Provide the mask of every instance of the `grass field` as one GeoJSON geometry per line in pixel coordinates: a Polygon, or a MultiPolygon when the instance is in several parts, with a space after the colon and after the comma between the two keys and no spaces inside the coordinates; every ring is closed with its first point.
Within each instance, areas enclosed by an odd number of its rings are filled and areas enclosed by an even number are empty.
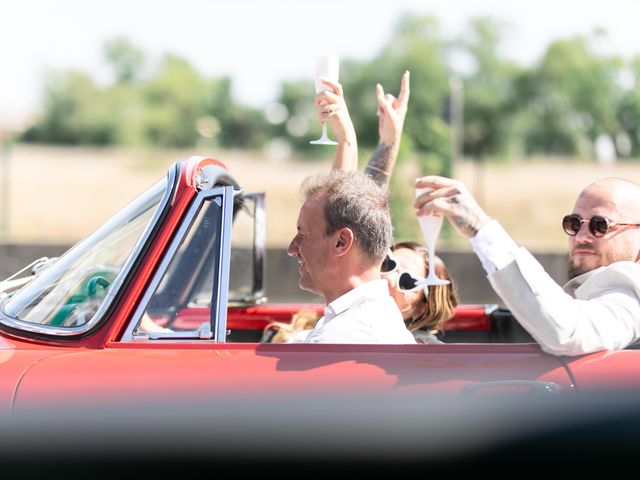
{"type": "MultiPolygon", "coordinates": [[[[3,238],[6,243],[73,243],[100,225],[116,211],[152,183],[163,176],[172,162],[200,152],[188,151],[136,152],[127,150],[70,148],[48,148],[17,145],[3,159],[0,170],[3,238]]],[[[559,226],[560,218],[571,211],[576,196],[587,183],[604,176],[620,176],[640,182],[640,163],[622,163],[604,166],[560,159],[541,160],[479,166],[465,161],[455,167],[455,176],[465,181],[489,214],[498,219],[519,243],[539,252],[564,251],[567,239],[559,226]]],[[[327,170],[329,161],[295,162],[268,159],[248,152],[222,151],[212,156],[224,161],[246,190],[263,190],[267,192],[268,242],[271,247],[285,247],[294,234],[299,202],[298,187],[304,176],[327,170]]],[[[465,241],[439,247],[467,248],[465,241]]]]}

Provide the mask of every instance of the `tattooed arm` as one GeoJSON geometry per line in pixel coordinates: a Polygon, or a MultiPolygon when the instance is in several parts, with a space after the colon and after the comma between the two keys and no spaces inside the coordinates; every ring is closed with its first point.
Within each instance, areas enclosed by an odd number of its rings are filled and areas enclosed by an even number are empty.
{"type": "Polygon", "coordinates": [[[376,181],[381,186],[388,187],[391,175],[398,155],[403,127],[407,109],[410,91],[409,84],[411,74],[407,71],[402,75],[400,92],[397,98],[390,94],[385,94],[381,84],[376,84],[376,91],[378,102],[379,130],[380,140],[364,171],[376,181]]]}
{"type": "Polygon", "coordinates": [[[364,172],[372,178],[380,186],[388,187],[391,175],[399,149],[399,144],[397,143],[387,145],[380,141],[377,146],[365,168],[364,172]]]}

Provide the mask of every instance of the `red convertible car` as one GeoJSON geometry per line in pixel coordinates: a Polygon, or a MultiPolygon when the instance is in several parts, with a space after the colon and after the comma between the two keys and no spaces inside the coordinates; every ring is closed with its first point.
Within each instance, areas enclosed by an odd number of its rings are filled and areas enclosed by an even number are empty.
{"type": "Polygon", "coordinates": [[[323,458],[437,460],[436,456],[488,451],[525,433],[593,418],[592,411],[579,409],[605,397],[608,410],[627,413],[640,383],[640,351],[632,349],[569,358],[547,355],[526,335],[509,312],[491,305],[462,305],[447,326],[443,345],[362,345],[276,344],[260,342],[265,326],[272,321],[287,321],[302,308],[321,309],[320,305],[268,303],[265,297],[265,193],[245,192],[223,163],[211,158],[193,157],[174,163],[163,178],[59,258],[39,260],[0,285],[0,457],[18,459],[47,454],[51,458],[81,452],[99,456],[102,449],[131,457],[193,453],[198,458],[300,458],[317,455],[323,458]]]}

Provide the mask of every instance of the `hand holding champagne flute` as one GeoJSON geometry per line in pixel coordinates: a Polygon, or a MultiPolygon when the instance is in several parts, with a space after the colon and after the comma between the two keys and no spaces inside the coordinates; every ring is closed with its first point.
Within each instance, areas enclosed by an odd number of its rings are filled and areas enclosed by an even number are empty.
{"type": "MultiPolygon", "coordinates": [[[[443,223],[443,215],[426,215],[418,216],[418,221],[424,237],[427,243],[429,270],[427,278],[419,283],[425,286],[432,285],[445,285],[451,283],[447,280],[440,279],[435,272],[435,248],[437,239],[443,223]]],[[[429,192],[431,188],[416,188],[416,198],[425,193],[429,192]]]]}
{"type": "MultiPolygon", "coordinates": [[[[321,55],[316,57],[316,65],[315,90],[316,94],[322,92],[328,88],[319,78],[325,78],[337,82],[339,79],[339,58],[335,55],[321,55]]],[[[313,144],[336,145],[337,143],[329,138],[327,134],[327,128],[326,123],[322,123],[322,134],[320,138],[309,143],[313,144]]]]}

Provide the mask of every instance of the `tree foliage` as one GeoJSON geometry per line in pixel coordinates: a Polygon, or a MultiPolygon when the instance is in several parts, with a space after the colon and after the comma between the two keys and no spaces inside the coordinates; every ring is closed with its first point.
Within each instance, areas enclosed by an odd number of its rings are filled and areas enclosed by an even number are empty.
{"type": "Polygon", "coordinates": [[[31,128],[25,132],[24,137],[25,141],[37,141],[55,144],[63,144],[78,145],[82,144],[107,145],[115,143],[117,136],[117,129],[108,98],[91,77],[82,72],[72,70],[63,72],[51,72],[47,75],[46,86],[44,94],[44,116],[31,128]]]}
{"type": "MultiPolygon", "coordinates": [[[[341,81],[363,153],[374,148],[377,140],[375,83],[381,83],[387,92],[397,95],[402,72],[411,70],[411,94],[399,164],[409,157],[418,159],[418,173],[451,173],[452,143],[451,114],[451,78],[461,79],[464,105],[463,155],[479,159],[502,157],[514,152],[525,155],[546,154],[593,157],[595,143],[602,135],[612,140],[620,157],[640,155],[640,56],[629,60],[601,53],[599,45],[606,35],[602,30],[586,36],[558,39],[550,44],[536,63],[526,67],[504,57],[505,26],[490,17],[474,18],[463,36],[452,40],[444,38],[436,18],[407,14],[400,19],[393,34],[374,57],[369,60],[341,58],[341,81]],[[454,69],[453,57],[466,58],[467,69],[454,69]]],[[[120,36],[104,44],[104,58],[112,70],[113,82],[104,85],[78,70],[52,71],[45,76],[41,118],[22,136],[25,141],[80,145],[149,145],[161,147],[192,147],[204,140],[222,147],[260,149],[276,139],[289,145],[299,158],[320,153],[308,143],[320,133],[313,103],[313,79],[284,80],[278,100],[264,110],[241,105],[232,98],[232,82],[229,77],[206,78],[184,59],[169,53],[150,66],[143,51],[120,36]]]]}
{"type": "Polygon", "coordinates": [[[623,92],[617,112],[617,121],[619,122],[621,133],[616,137],[618,140],[617,145],[623,152],[634,157],[640,156],[640,56],[637,56],[629,62],[627,71],[632,85],[629,89],[623,92]]]}
{"type": "Polygon", "coordinates": [[[522,112],[530,117],[529,127],[524,135],[523,142],[527,153],[552,153],[590,156],[591,147],[600,134],[615,138],[620,128],[616,112],[621,108],[622,88],[618,82],[622,64],[620,59],[599,54],[595,51],[594,43],[598,37],[577,37],[555,41],[548,48],[542,59],[529,73],[527,93],[521,96],[525,101],[522,112]]]}
{"type": "Polygon", "coordinates": [[[140,78],[145,61],[145,56],[143,52],[125,38],[118,37],[111,40],[107,41],[104,47],[104,54],[107,61],[112,67],[115,75],[115,79],[117,83],[130,83],[140,78]]]}

